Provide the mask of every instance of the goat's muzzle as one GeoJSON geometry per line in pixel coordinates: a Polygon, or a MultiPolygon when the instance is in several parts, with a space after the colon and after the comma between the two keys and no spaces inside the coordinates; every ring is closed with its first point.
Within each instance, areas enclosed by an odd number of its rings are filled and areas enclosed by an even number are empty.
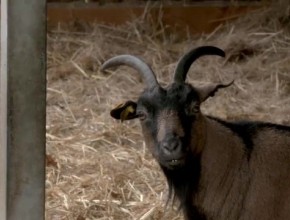
{"type": "Polygon", "coordinates": [[[160,142],[160,154],[161,164],[171,169],[179,167],[183,165],[184,165],[185,161],[185,152],[184,152],[182,140],[178,137],[173,135],[167,135],[165,139],[164,140],[160,142]]]}

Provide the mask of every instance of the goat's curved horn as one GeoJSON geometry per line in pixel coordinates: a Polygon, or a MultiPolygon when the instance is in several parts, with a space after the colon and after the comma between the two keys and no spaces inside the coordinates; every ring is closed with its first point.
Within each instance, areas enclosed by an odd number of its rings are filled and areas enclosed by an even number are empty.
{"type": "Polygon", "coordinates": [[[192,63],[197,59],[202,56],[207,55],[217,55],[223,57],[225,57],[225,52],[219,48],[212,46],[202,46],[192,50],[187,53],[178,61],[176,69],[175,68],[174,82],[178,82],[181,83],[185,81],[187,73],[192,63]]]}
{"type": "Polygon", "coordinates": [[[117,66],[122,65],[126,65],[131,67],[137,70],[142,76],[148,88],[151,88],[155,86],[159,85],[157,81],[156,77],[153,71],[149,65],[139,58],[135,56],[129,55],[118,55],[120,56],[116,56],[106,61],[101,67],[101,69],[102,71],[108,68],[117,66]]]}

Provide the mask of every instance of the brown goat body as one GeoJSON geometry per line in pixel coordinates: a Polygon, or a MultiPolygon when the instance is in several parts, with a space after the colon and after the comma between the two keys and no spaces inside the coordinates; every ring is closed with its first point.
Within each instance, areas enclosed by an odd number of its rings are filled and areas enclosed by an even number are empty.
{"type": "Polygon", "coordinates": [[[111,111],[111,116],[117,119],[126,120],[139,118],[146,145],[159,164],[167,179],[170,198],[175,196],[179,199],[181,207],[187,220],[261,220],[281,220],[290,219],[290,127],[262,122],[245,121],[241,122],[229,122],[202,114],[199,107],[208,97],[213,96],[219,89],[229,87],[233,82],[226,84],[210,84],[205,86],[195,87],[185,82],[187,72],[194,61],[202,55],[216,55],[224,57],[225,53],[219,47],[205,46],[191,50],[180,59],[175,70],[174,82],[164,89],[159,85],[153,72],[147,64],[137,57],[129,55],[121,55],[110,59],[103,64],[103,69],[124,64],[135,68],[142,75],[147,86],[136,102],[130,101],[118,106],[111,111]]]}

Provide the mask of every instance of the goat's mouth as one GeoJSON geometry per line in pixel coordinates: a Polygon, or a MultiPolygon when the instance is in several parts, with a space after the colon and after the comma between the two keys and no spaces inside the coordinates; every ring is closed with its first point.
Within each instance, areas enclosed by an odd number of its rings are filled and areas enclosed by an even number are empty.
{"type": "Polygon", "coordinates": [[[182,167],[186,164],[187,156],[186,154],[182,152],[178,152],[169,154],[163,154],[162,152],[158,154],[157,153],[156,158],[160,165],[169,169],[177,169],[182,167]]]}
{"type": "Polygon", "coordinates": [[[173,169],[181,167],[185,164],[185,158],[175,158],[177,159],[173,158],[175,159],[170,159],[165,161],[165,164],[168,168],[173,169]]]}
{"type": "Polygon", "coordinates": [[[174,159],[167,161],[168,164],[172,166],[177,166],[183,163],[184,160],[182,159],[174,159]]]}

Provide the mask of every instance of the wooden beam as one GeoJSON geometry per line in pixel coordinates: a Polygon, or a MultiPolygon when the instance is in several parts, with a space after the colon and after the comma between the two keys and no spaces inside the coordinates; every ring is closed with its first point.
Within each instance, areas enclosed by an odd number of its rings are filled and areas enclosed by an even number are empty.
{"type": "Polygon", "coordinates": [[[209,32],[211,31],[223,22],[240,16],[251,11],[256,10],[263,6],[260,4],[232,4],[218,3],[192,4],[184,6],[180,4],[159,6],[151,6],[147,8],[145,5],[141,6],[122,4],[108,4],[101,6],[96,3],[50,3],[48,9],[48,21],[49,27],[53,27],[60,23],[71,23],[75,21],[94,22],[112,25],[120,25],[132,20],[143,15],[145,10],[151,15],[154,20],[158,21],[160,14],[160,10],[162,13],[162,20],[164,24],[169,26],[178,30],[184,30],[188,29],[191,33],[209,32]]]}
{"type": "Polygon", "coordinates": [[[1,140],[0,153],[1,158],[0,165],[0,201],[0,219],[15,220],[39,220],[44,219],[45,189],[45,130],[46,86],[46,1],[44,0],[1,0],[1,64],[0,87],[1,104],[0,123],[1,140]]]}

